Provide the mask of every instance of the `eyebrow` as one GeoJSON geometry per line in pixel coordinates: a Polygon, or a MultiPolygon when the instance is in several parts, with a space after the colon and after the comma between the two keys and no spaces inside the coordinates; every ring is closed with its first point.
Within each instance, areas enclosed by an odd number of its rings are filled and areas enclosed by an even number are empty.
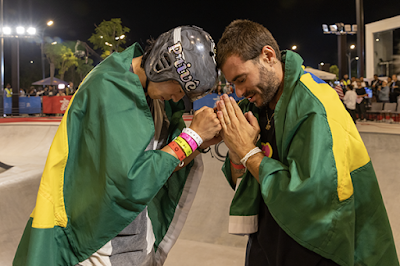
{"type": "Polygon", "coordinates": [[[233,83],[239,78],[246,75],[247,74],[244,73],[240,74],[234,77],[232,81],[230,82],[233,83]]]}

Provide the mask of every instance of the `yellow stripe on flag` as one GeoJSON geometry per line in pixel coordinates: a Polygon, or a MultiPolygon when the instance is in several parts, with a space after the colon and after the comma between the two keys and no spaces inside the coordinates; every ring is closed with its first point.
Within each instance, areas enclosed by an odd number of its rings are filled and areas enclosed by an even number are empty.
{"type": "Polygon", "coordinates": [[[327,84],[315,82],[311,75],[308,73],[302,76],[300,81],[305,84],[310,91],[315,95],[325,108],[328,122],[332,136],[333,146],[333,153],[336,165],[337,173],[337,189],[339,200],[342,201],[347,199],[353,195],[353,186],[350,174],[353,171],[367,164],[370,160],[366,149],[352,119],[338,98],[336,91],[327,84]]]}
{"type": "Polygon", "coordinates": [[[42,177],[39,189],[35,208],[30,216],[33,218],[32,227],[35,228],[39,228],[43,229],[48,228],[52,228],[55,226],[66,227],[68,220],[64,203],[64,196],[63,192],[65,167],[67,162],[69,149],[68,146],[67,119],[69,108],[74,98],[78,91],[77,91],[71,99],[67,109],[57,131],[51,146],[42,177]]]}

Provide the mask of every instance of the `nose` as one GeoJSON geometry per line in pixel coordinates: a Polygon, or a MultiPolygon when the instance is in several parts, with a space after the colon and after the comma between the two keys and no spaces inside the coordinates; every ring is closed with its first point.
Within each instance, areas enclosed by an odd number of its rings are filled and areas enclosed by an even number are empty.
{"type": "Polygon", "coordinates": [[[238,98],[244,97],[243,96],[245,92],[245,91],[244,87],[235,85],[235,91],[238,98]]]}
{"type": "Polygon", "coordinates": [[[177,102],[184,97],[185,93],[182,91],[179,93],[171,95],[171,99],[175,102],[177,102]]]}

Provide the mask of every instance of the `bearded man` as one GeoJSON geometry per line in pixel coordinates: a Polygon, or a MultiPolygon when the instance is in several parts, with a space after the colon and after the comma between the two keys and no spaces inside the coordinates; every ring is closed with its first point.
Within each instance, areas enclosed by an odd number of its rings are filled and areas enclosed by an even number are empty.
{"type": "Polygon", "coordinates": [[[249,234],[245,265],[293,266],[306,265],[399,265],[390,225],[370,158],[353,121],[341,102],[336,92],[327,84],[304,69],[302,57],[291,51],[280,51],[277,43],[268,30],[260,24],[245,20],[236,20],[227,27],[217,46],[217,64],[228,81],[235,85],[237,97],[247,97],[237,105],[233,98],[223,95],[217,103],[217,114],[222,126],[221,134],[229,150],[223,170],[231,186],[236,191],[230,209],[229,231],[234,234],[249,234]]]}

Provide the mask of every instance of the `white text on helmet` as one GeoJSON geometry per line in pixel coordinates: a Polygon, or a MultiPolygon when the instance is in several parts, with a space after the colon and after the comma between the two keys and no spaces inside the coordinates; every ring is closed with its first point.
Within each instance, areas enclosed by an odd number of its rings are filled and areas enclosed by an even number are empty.
{"type": "Polygon", "coordinates": [[[188,91],[196,89],[199,83],[201,83],[197,80],[194,80],[188,68],[192,67],[190,62],[186,63],[185,59],[184,58],[182,46],[180,42],[178,42],[172,46],[168,47],[168,52],[173,52],[175,55],[175,60],[174,65],[178,74],[179,74],[181,81],[185,83],[185,89],[188,91]]]}

